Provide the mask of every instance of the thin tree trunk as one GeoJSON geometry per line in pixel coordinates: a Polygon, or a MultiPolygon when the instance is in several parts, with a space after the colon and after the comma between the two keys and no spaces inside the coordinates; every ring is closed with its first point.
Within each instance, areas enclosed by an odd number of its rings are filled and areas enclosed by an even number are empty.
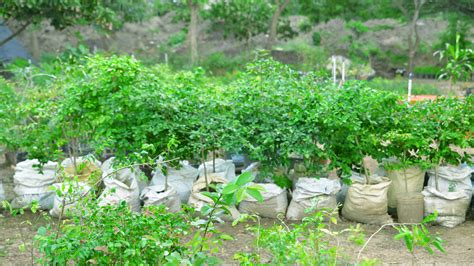
{"type": "Polygon", "coordinates": [[[198,4],[196,0],[187,0],[187,4],[190,10],[191,15],[188,32],[188,41],[189,45],[190,53],[191,64],[194,65],[196,64],[198,58],[197,39],[197,29],[199,6],[199,2],[198,4]]]}
{"type": "Polygon", "coordinates": [[[414,6],[415,4],[414,13],[412,19],[412,20],[408,34],[408,46],[409,52],[408,51],[409,60],[408,65],[408,69],[407,74],[413,73],[414,65],[414,61],[416,54],[416,52],[419,46],[420,40],[417,24],[419,17],[420,11],[425,2],[425,0],[414,0],[414,6]]]}
{"type": "Polygon", "coordinates": [[[32,56],[35,60],[39,61],[40,57],[40,50],[39,46],[38,37],[37,31],[33,29],[32,33],[31,31],[32,49],[32,56]]]}
{"type": "Polygon", "coordinates": [[[28,21],[20,28],[15,32],[8,37],[1,41],[0,42],[0,47],[4,45],[26,29],[31,23],[31,21],[28,21]]]}
{"type": "Polygon", "coordinates": [[[276,4],[277,6],[271,20],[269,36],[267,44],[267,49],[271,49],[272,45],[276,42],[277,32],[279,19],[282,13],[286,7],[289,3],[289,0],[285,0],[281,4],[280,0],[276,0],[276,4]]]}

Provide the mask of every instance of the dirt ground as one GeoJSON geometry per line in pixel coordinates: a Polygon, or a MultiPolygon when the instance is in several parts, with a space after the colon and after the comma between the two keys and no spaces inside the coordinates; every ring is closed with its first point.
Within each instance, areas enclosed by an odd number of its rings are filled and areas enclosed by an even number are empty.
{"type": "MultiPolygon", "coordinates": [[[[46,223],[40,215],[27,213],[21,216],[13,217],[0,209],[0,266],[7,265],[32,265],[32,253],[34,258],[38,256],[37,252],[31,249],[32,240],[38,228],[46,223]],[[19,249],[24,243],[25,251],[19,249]]],[[[442,254],[438,252],[433,256],[422,250],[416,253],[415,265],[474,265],[474,219],[471,215],[466,222],[452,229],[436,226],[429,227],[431,233],[438,233],[445,242],[446,254],[442,254]]],[[[393,237],[397,232],[393,229],[388,228],[383,230],[373,238],[363,253],[363,257],[379,259],[383,265],[400,265],[411,264],[411,258],[402,242],[394,240],[393,237]]],[[[238,264],[233,259],[233,255],[238,251],[252,252],[255,236],[245,228],[248,226],[243,224],[233,227],[229,224],[225,224],[218,227],[224,232],[233,236],[234,240],[224,241],[219,256],[223,260],[225,265],[233,265],[238,264]]],[[[350,261],[355,261],[360,247],[348,243],[345,237],[340,239],[340,252],[345,253],[350,261]]],[[[8,187],[12,187],[12,179],[13,169],[4,167],[2,159],[0,161],[0,182],[6,183],[8,187]]],[[[380,227],[372,225],[361,225],[367,238],[380,227]]],[[[346,221],[340,221],[335,229],[342,229],[356,224],[346,221]]],[[[280,222],[270,219],[262,219],[262,226],[267,227],[280,222]]]]}

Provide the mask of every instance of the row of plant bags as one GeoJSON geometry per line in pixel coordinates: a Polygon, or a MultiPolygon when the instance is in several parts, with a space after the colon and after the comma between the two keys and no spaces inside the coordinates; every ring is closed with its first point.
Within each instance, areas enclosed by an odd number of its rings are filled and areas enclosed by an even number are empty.
{"type": "Polygon", "coordinates": [[[428,171],[429,179],[428,184],[423,191],[424,199],[424,206],[425,216],[436,211],[438,212],[437,223],[443,226],[450,227],[454,227],[464,222],[467,211],[471,201],[473,190],[472,184],[470,179],[472,171],[470,167],[466,166],[442,166],[428,171]]]}
{"type": "Polygon", "coordinates": [[[30,206],[33,201],[38,201],[40,209],[48,210],[53,207],[54,193],[50,188],[50,186],[57,182],[57,170],[58,166],[57,163],[52,162],[48,162],[42,166],[42,169],[38,168],[41,163],[37,160],[27,160],[17,164],[15,168],[14,179],[14,185],[15,183],[14,191],[16,195],[11,204],[13,208],[25,208],[30,206]]]}

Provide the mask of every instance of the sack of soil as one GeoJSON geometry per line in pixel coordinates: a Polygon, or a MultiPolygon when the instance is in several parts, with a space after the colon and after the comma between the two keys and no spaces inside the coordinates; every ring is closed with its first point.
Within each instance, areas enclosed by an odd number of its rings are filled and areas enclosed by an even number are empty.
{"type": "MultiPolygon", "coordinates": [[[[199,213],[203,206],[207,204],[211,205],[213,204],[213,200],[201,193],[206,191],[206,182],[205,177],[200,177],[192,186],[191,194],[189,198],[188,204],[192,207],[199,213]]],[[[219,174],[208,174],[207,177],[209,184],[225,184],[229,182],[219,174]]],[[[238,218],[240,214],[234,206],[232,206],[227,209],[231,212],[222,216],[221,218],[226,221],[232,221],[238,218]]]]}
{"type": "Polygon", "coordinates": [[[163,186],[165,185],[165,179],[168,178],[168,185],[174,188],[179,196],[182,203],[187,203],[190,195],[193,184],[196,180],[199,175],[199,170],[189,165],[188,161],[181,161],[180,164],[181,167],[177,169],[169,167],[167,169],[167,174],[165,178],[165,176],[162,171],[158,169],[155,173],[150,183],[150,186],[160,185],[163,186]]]}
{"type": "Polygon", "coordinates": [[[391,208],[397,208],[397,197],[402,194],[409,193],[414,193],[423,191],[423,186],[425,174],[425,171],[418,167],[410,167],[410,168],[398,170],[387,170],[387,174],[388,178],[392,181],[389,187],[388,194],[388,206],[391,208]]]}
{"type": "Polygon", "coordinates": [[[54,191],[49,187],[57,181],[56,169],[58,168],[56,163],[52,162],[48,162],[42,166],[41,170],[35,166],[39,165],[40,161],[36,160],[28,160],[18,163],[15,168],[14,181],[15,186],[14,191],[17,196],[13,200],[11,204],[13,208],[25,208],[30,207],[33,201],[37,201],[39,204],[39,208],[45,210],[49,210],[53,207],[54,191]]]}
{"type": "Polygon", "coordinates": [[[125,201],[133,212],[140,212],[140,199],[139,201],[140,192],[137,179],[133,177],[129,178],[123,182],[113,178],[108,177],[103,180],[104,182],[105,188],[99,198],[99,206],[112,205],[119,205],[120,201],[125,201]]]}
{"type": "Polygon", "coordinates": [[[391,182],[387,177],[372,176],[369,178],[369,182],[367,185],[357,173],[352,173],[357,177],[351,178],[353,182],[350,186],[347,193],[342,211],[342,215],[348,219],[357,222],[369,224],[383,224],[392,222],[392,218],[387,213],[388,202],[387,193],[391,182]]]}
{"type": "Polygon", "coordinates": [[[61,197],[56,193],[54,198],[54,202],[53,207],[50,211],[50,215],[54,217],[59,217],[63,209],[63,203],[65,204],[63,213],[61,217],[70,217],[78,215],[81,215],[81,206],[83,206],[83,202],[80,201],[82,200],[90,190],[92,188],[84,182],[75,182],[71,183],[60,183],[54,184],[54,187],[61,192],[61,197]]]}
{"type": "Polygon", "coordinates": [[[295,186],[295,189],[293,193],[293,197],[288,208],[286,216],[288,220],[300,220],[322,209],[333,209],[337,208],[336,193],[342,188],[338,180],[333,180],[325,178],[319,178],[321,179],[303,177],[305,178],[299,178],[295,186]],[[311,213],[306,213],[306,209],[311,209],[311,213]]]}
{"type": "Polygon", "coordinates": [[[137,180],[138,187],[140,192],[146,187],[148,186],[148,181],[145,176],[143,176],[141,171],[138,166],[122,168],[120,167],[114,166],[115,157],[111,157],[104,162],[101,167],[102,175],[103,178],[108,177],[115,179],[121,182],[126,182],[129,180],[133,179],[137,180]]]}
{"type": "Polygon", "coordinates": [[[140,199],[144,202],[144,206],[150,206],[152,205],[157,206],[162,205],[166,206],[169,212],[177,212],[181,211],[181,202],[176,190],[172,187],[168,186],[168,190],[165,190],[165,186],[159,185],[151,186],[145,188],[141,194],[140,199]]]}
{"type": "Polygon", "coordinates": [[[425,215],[428,215],[437,211],[438,215],[436,222],[443,226],[452,228],[464,222],[466,215],[472,196],[472,184],[470,179],[472,170],[466,166],[445,166],[439,167],[437,172],[435,169],[428,171],[429,179],[427,187],[423,190],[425,215]]]}
{"type": "MultiPolygon", "coordinates": [[[[228,181],[232,181],[236,178],[235,169],[235,165],[234,165],[232,160],[227,160],[219,159],[220,158],[206,162],[205,163],[206,173],[215,175],[217,174],[228,181]]],[[[199,177],[204,177],[204,164],[201,164],[198,169],[199,171],[199,177]]]]}
{"type": "Polygon", "coordinates": [[[101,168],[101,162],[96,159],[92,156],[83,156],[85,157],[69,158],[62,161],[61,165],[63,169],[65,177],[73,178],[77,177],[80,182],[86,182],[90,184],[94,183],[94,180],[89,179],[99,179],[102,173],[101,168]]]}
{"type": "Polygon", "coordinates": [[[273,218],[277,218],[278,215],[285,214],[288,206],[288,198],[287,191],[281,188],[275,184],[267,183],[265,184],[256,184],[263,188],[261,194],[263,199],[262,203],[258,201],[252,197],[250,197],[240,202],[239,207],[239,211],[245,213],[250,213],[259,215],[260,217],[273,218]]]}

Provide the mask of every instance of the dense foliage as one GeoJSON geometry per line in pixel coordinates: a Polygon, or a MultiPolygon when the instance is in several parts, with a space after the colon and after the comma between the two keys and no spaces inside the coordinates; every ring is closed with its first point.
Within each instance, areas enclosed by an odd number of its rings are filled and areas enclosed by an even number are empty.
{"type": "Polygon", "coordinates": [[[210,151],[246,152],[251,159],[260,161],[269,170],[289,167],[294,158],[302,158],[309,173],[315,173],[319,170],[341,169],[346,176],[355,168],[362,167],[362,157],[370,156],[379,161],[390,156],[407,159],[413,164],[436,165],[443,163],[455,164],[469,161],[469,156],[459,149],[473,146],[472,129],[474,113],[471,95],[465,99],[449,98],[409,105],[390,93],[371,89],[364,82],[352,82],[338,88],[312,72],[302,74],[262,54],[232,83],[226,85],[214,82],[199,69],[185,72],[174,72],[163,66],[146,67],[131,57],[94,55],[77,60],[59,61],[42,69],[31,67],[27,76],[19,71],[12,82],[2,81],[1,110],[11,110],[1,113],[0,118],[5,125],[0,133],[2,145],[28,152],[30,158],[37,158],[44,161],[79,155],[87,151],[94,151],[100,156],[106,149],[120,158],[136,159],[134,155],[146,150],[151,158],[161,155],[166,157],[202,161],[210,151]]]}

